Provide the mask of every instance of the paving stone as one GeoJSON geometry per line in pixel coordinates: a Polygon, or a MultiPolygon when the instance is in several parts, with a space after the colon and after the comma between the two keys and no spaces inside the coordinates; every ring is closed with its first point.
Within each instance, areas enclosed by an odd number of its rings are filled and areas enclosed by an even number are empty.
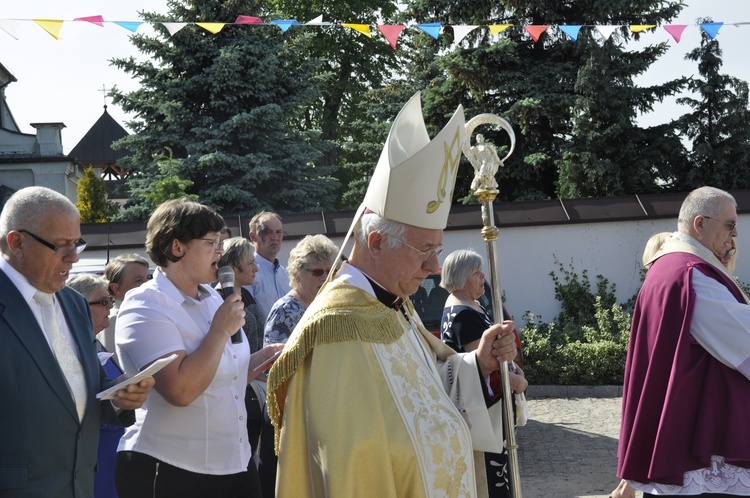
{"type": "Polygon", "coordinates": [[[617,445],[619,436],[621,397],[583,397],[579,398],[532,398],[528,400],[529,410],[529,420],[526,426],[517,429],[517,437],[522,496],[526,498],[607,498],[620,481],[615,475],[617,463],[617,445]]]}

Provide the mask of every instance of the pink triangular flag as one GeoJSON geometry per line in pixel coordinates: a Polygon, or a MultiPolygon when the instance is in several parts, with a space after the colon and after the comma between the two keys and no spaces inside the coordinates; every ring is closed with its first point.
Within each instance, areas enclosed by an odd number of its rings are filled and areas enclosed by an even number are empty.
{"type": "Polygon", "coordinates": [[[405,28],[405,25],[378,25],[379,29],[383,35],[388,41],[392,49],[396,49],[397,40],[402,32],[405,28]]]}
{"type": "Polygon", "coordinates": [[[537,42],[542,33],[548,29],[549,25],[524,25],[524,29],[530,34],[534,42],[537,42]]]}
{"type": "Polygon", "coordinates": [[[453,25],[454,37],[454,45],[458,44],[472,31],[478,27],[477,25],[453,25]]]}
{"type": "Polygon", "coordinates": [[[82,21],[87,22],[103,27],[103,23],[104,21],[103,16],[99,15],[95,16],[91,16],[75,18],[74,21],[82,21]]]}
{"type": "Polygon", "coordinates": [[[676,43],[679,43],[681,39],[681,36],[687,25],[681,24],[683,25],[663,25],[664,29],[672,36],[676,43]]]}
{"type": "Polygon", "coordinates": [[[262,18],[258,17],[244,15],[239,15],[235,21],[234,24],[263,24],[262,18]]]}

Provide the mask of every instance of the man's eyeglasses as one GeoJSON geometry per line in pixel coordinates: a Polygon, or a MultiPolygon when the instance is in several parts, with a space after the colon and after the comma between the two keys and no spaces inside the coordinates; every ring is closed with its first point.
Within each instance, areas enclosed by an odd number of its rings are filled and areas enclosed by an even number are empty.
{"type": "Polygon", "coordinates": [[[404,241],[395,237],[391,237],[398,241],[405,246],[417,252],[422,255],[425,261],[432,259],[433,257],[437,258],[444,252],[444,248],[441,244],[435,248],[428,251],[424,251],[410,245],[404,241]]]}
{"type": "Polygon", "coordinates": [[[219,237],[215,237],[217,238],[199,238],[196,240],[202,240],[211,242],[213,246],[214,251],[215,250],[219,247],[221,243],[221,238],[219,237]]]}
{"type": "Polygon", "coordinates": [[[323,269],[322,268],[310,269],[306,268],[306,270],[310,272],[314,277],[320,277],[324,275],[325,274],[326,275],[330,272],[331,268],[323,269]]]}
{"type": "MultiPolygon", "coordinates": [[[[731,231],[735,230],[737,223],[736,221],[728,221],[726,222],[722,222],[726,229],[727,228],[730,232],[731,231]]],[[[721,220],[707,216],[704,215],[703,218],[706,219],[721,222],[721,220]]]]}
{"type": "Polygon", "coordinates": [[[72,245],[60,246],[56,246],[42,238],[24,229],[19,230],[19,232],[28,235],[41,244],[47,247],[55,252],[55,254],[65,257],[70,255],[74,252],[79,254],[86,248],[87,244],[81,237],[72,245]]]}
{"type": "Polygon", "coordinates": [[[88,302],[89,305],[100,305],[105,307],[111,305],[109,304],[114,304],[115,300],[113,296],[108,296],[96,301],[88,302]]]}

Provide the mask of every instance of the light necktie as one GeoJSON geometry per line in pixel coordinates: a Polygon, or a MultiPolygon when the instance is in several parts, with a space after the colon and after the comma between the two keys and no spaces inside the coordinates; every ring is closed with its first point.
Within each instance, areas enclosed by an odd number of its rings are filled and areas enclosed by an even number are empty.
{"type": "Polygon", "coordinates": [[[71,343],[60,328],[52,294],[37,291],[33,297],[41,305],[43,325],[50,343],[51,348],[58,362],[75,402],[79,421],[83,418],[85,412],[87,392],[85,378],[82,366],[72,347],[71,343]]]}

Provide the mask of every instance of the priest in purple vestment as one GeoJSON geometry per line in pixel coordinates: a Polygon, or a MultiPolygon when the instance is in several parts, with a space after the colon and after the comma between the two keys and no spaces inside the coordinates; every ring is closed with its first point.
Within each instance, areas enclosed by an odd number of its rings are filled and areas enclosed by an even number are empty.
{"type": "Polygon", "coordinates": [[[618,454],[618,475],[647,496],[750,496],[750,426],[747,422],[750,406],[750,311],[747,298],[720,262],[733,248],[732,242],[737,233],[736,201],[729,193],[712,187],[701,187],[688,194],[680,210],[677,231],[665,242],[663,250],[649,270],[635,304],[623,391],[622,422],[618,454]]]}

